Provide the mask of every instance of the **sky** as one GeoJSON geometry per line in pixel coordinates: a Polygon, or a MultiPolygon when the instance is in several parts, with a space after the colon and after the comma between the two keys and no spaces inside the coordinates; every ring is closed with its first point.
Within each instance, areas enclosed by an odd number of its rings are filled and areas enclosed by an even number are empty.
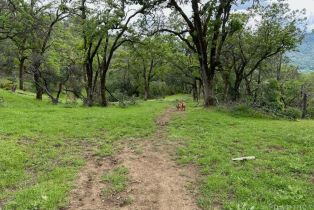
{"type": "Polygon", "coordinates": [[[308,29],[309,31],[314,29],[314,0],[288,0],[288,1],[290,5],[291,9],[306,9],[306,13],[308,20],[308,29]]]}
{"type": "MultiPolygon", "coordinates": [[[[297,9],[301,10],[305,8],[306,10],[306,15],[308,19],[307,20],[308,25],[307,28],[309,32],[313,30],[314,28],[314,0],[287,0],[287,1],[289,4],[291,9],[295,10],[297,9]]],[[[270,1],[272,0],[267,0],[270,1]]]]}
{"type": "MultiPolygon", "coordinates": [[[[289,4],[291,9],[295,10],[299,9],[298,10],[306,9],[307,23],[308,23],[307,28],[309,32],[313,30],[314,28],[314,0],[286,0],[289,4]]],[[[243,5],[238,5],[238,9],[245,9],[252,4],[252,0],[243,5]]],[[[260,0],[260,2],[265,3],[275,1],[273,0],[260,0]]]]}

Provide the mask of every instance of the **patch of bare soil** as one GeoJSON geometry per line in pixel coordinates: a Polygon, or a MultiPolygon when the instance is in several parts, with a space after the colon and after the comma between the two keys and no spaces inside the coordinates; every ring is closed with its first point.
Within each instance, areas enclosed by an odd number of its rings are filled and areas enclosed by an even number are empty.
{"type": "Polygon", "coordinates": [[[88,161],[86,165],[80,173],[77,182],[77,187],[71,194],[69,210],[112,210],[116,209],[123,210],[194,210],[198,209],[193,194],[194,189],[193,184],[196,179],[196,170],[192,167],[185,167],[177,165],[173,159],[175,154],[175,149],[179,144],[166,138],[165,126],[170,120],[173,109],[169,109],[156,120],[158,128],[154,136],[147,139],[134,139],[122,143],[120,154],[116,156],[117,163],[106,159],[96,161],[92,159],[88,161]],[[107,171],[118,165],[122,165],[129,169],[129,182],[126,191],[110,198],[102,198],[101,191],[106,185],[100,181],[102,175],[107,171]]]}
{"type": "Polygon", "coordinates": [[[107,209],[111,209],[105,206],[105,203],[101,196],[101,189],[106,185],[101,181],[101,177],[105,172],[110,170],[113,166],[112,161],[104,159],[98,159],[91,157],[87,160],[86,164],[79,174],[76,183],[76,187],[71,193],[70,197],[70,201],[69,210],[86,210],[107,209]]]}

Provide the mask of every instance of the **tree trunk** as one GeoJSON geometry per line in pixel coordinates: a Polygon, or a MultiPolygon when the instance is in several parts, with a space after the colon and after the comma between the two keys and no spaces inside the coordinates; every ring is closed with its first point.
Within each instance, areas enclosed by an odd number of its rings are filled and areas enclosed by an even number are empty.
{"type": "Polygon", "coordinates": [[[214,84],[214,76],[212,73],[210,76],[209,71],[210,73],[206,60],[200,59],[201,67],[201,73],[203,85],[204,91],[204,106],[207,107],[215,105],[214,87],[213,82],[214,84]]]}
{"type": "Polygon", "coordinates": [[[215,105],[214,91],[213,80],[208,78],[203,80],[204,94],[204,106],[207,107],[214,105],[215,105]]]}
{"type": "Polygon", "coordinates": [[[150,90],[149,83],[147,82],[145,82],[144,87],[144,99],[145,101],[149,99],[150,96],[149,91],[150,91],[149,88],[150,90]]]}
{"type": "Polygon", "coordinates": [[[240,98],[240,88],[241,82],[242,80],[237,76],[236,75],[236,80],[234,84],[234,86],[232,90],[232,101],[235,102],[239,100],[240,98]]]}
{"type": "Polygon", "coordinates": [[[94,102],[94,96],[93,79],[93,72],[92,65],[93,65],[92,61],[88,61],[85,65],[86,70],[87,82],[86,93],[87,91],[86,105],[90,107],[93,106],[94,102]]]}
{"type": "Polygon", "coordinates": [[[43,90],[41,86],[39,85],[40,83],[40,75],[39,77],[38,73],[34,73],[34,77],[36,92],[36,99],[38,100],[42,100],[43,90]]]}
{"type": "Polygon", "coordinates": [[[42,100],[42,97],[43,93],[42,89],[38,90],[36,92],[36,99],[38,100],[42,100]]]}
{"type": "Polygon", "coordinates": [[[24,65],[26,58],[27,57],[23,57],[18,61],[20,62],[19,65],[19,88],[20,90],[24,90],[24,65]]]}
{"type": "Polygon", "coordinates": [[[196,78],[193,78],[192,92],[193,98],[194,101],[198,102],[199,98],[198,97],[198,91],[197,82],[196,78]]]}
{"type": "Polygon", "coordinates": [[[34,49],[32,52],[32,67],[33,77],[35,85],[36,91],[36,99],[38,100],[42,100],[43,91],[44,91],[41,85],[40,69],[42,56],[37,52],[34,49]]]}
{"type": "Polygon", "coordinates": [[[106,96],[106,74],[104,71],[102,74],[100,84],[101,82],[100,86],[101,88],[100,92],[101,98],[101,106],[105,107],[109,105],[108,104],[106,96]]]}
{"type": "Polygon", "coordinates": [[[282,63],[283,55],[281,52],[279,55],[279,63],[277,67],[276,77],[277,81],[280,81],[281,79],[281,73],[282,63]]]}
{"type": "Polygon", "coordinates": [[[197,91],[199,100],[201,98],[202,88],[202,81],[200,80],[198,80],[197,84],[197,88],[198,90],[197,91]]]}

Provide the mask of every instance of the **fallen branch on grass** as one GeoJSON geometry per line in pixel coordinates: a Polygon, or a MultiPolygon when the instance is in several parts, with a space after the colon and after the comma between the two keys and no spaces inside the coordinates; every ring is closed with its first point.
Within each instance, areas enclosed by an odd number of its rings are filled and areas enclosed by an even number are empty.
{"type": "Polygon", "coordinates": [[[236,161],[241,161],[250,160],[254,160],[257,158],[254,156],[249,156],[247,157],[234,158],[231,160],[236,161]]]}

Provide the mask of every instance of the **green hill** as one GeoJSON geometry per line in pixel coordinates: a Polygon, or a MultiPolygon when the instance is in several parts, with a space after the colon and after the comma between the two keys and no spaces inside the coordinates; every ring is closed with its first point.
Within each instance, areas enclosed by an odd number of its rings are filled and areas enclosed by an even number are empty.
{"type": "Polygon", "coordinates": [[[287,54],[293,64],[298,65],[301,71],[305,72],[306,71],[314,71],[314,61],[313,57],[314,53],[314,34],[306,34],[302,44],[301,44],[296,52],[291,52],[287,54]]]}

